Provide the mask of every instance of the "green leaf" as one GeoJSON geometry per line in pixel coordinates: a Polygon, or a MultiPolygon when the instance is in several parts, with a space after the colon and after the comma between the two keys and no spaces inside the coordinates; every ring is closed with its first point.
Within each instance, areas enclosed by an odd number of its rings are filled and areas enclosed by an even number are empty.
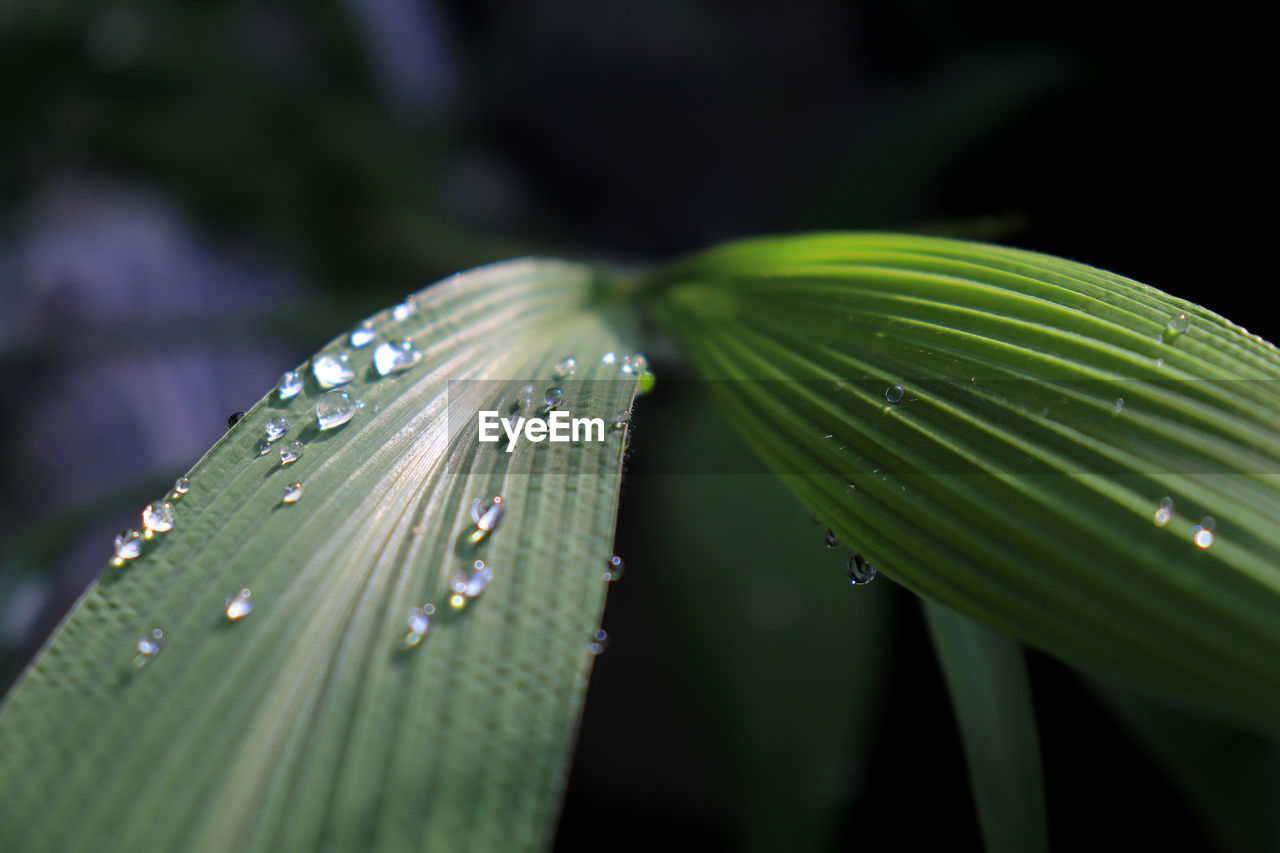
{"type": "MultiPolygon", "coordinates": [[[[177,525],[146,543],[142,556],[109,569],[66,621],[0,709],[0,850],[271,850],[538,849],[551,837],[591,661],[590,638],[602,611],[621,467],[622,431],[580,444],[518,443],[513,454],[476,441],[475,412],[506,407],[524,382],[537,380],[540,395],[561,356],[579,357],[578,380],[605,377],[600,352],[627,348],[631,325],[612,309],[600,308],[601,284],[585,266],[521,260],[463,274],[418,294],[416,313],[399,323],[388,311],[373,317],[380,341],[408,339],[425,355],[417,366],[379,378],[370,368],[372,348],[350,349],[345,335],[323,348],[325,354],[349,351],[356,378],[343,388],[365,405],[348,424],[323,432],[316,427],[316,383],[291,400],[266,396],[190,471],[190,492],[173,500],[177,525]],[[455,614],[445,602],[454,570],[484,558],[494,575],[489,590],[455,614]],[[259,456],[265,422],[283,415],[293,425],[281,443],[303,440],[305,455],[285,468],[275,448],[259,456]],[[487,539],[473,544],[472,499],[504,495],[505,519],[487,539]],[[420,644],[406,648],[408,610],[431,601],[438,616],[420,644]],[[165,648],[139,668],[135,643],[152,627],[164,630],[165,648]],[[255,609],[234,623],[225,616],[226,599],[250,587],[255,609]],[[296,480],[306,485],[299,503],[281,503],[285,487],[296,480]]],[[[576,416],[612,416],[630,406],[635,382],[610,370],[612,381],[564,383],[567,408],[576,416]]]]}
{"type": "Polygon", "coordinates": [[[924,609],[931,637],[950,693],[961,736],[986,849],[992,853],[1031,853],[1048,850],[1044,787],[1039,744],[1031,693],[1021,648],[1015,642],[939,604],[924,601],[924,609]]]}
{"type": "Polygon", "coordinates": [[[1083,667],[1114,674],[1210,709],[1273,727],[1280,718],[1280,570],[1280,435],[1280,354],[1273,346],[1204,309],[1133,281],[1076,263],[1012,249],[949,240],[881,234],[821,234],[733,243],[675,265],[648,280],[652,310],[708,378],[711,391],[734,423],[806,504],[885,573],[912,589],[1083,667]],[[1192,538],[1204,517],[1217,519],[1211,542],[1192,538]],[[1160,501],[1174,501],[1167,524],[1156,523],[1160,501]],[[1174,334],[1167,325],[1184,313],[1188,329],[1174,334]]]}

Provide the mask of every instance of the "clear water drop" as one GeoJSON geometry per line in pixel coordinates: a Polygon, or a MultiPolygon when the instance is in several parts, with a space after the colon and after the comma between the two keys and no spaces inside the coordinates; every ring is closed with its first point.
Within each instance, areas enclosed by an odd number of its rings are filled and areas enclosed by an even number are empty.
{"type": "Polygon", "coordinates": [[[610,557],[607,562],[603,577],[606,582],[613,582],[619,580],[623,576],[625,569],[624,561],[616,554],[610,557]]]}
{"type": "Polygon", "coordinates": [[[180,477],[174,482],[173,491],[175,495],[180,496],[185,495],[190,489],[190,482],[188,477],[180,477]]]}
{"type": "Polygon", "coordinates": [[[1180,335],[1188,331],[1190,326],[1190,318],[1184,313],[1177,313],[1169,318],[1166,324],[1166,333],[1171,336],[1175,336],[1180,335]]]}
{"type": "Polygon", "coordinates": [[[591,655],[597,656],[603,653],[608,647],[609,639],[607,632],[602,628],[597,628],[592,633],[589,648],[591,655]]]}
{"type": "Polygon", "coordinates": [[[477,498],[473,503],[471,509],[471,517],[477,529],[472,535],[472,541],[476,543],[482,540],[490,533],[495,530],[505,514],[506,504],[502,496],[496,495],[489,498],[477,498]]]}
{"type": "Polygon", "coordinates": [[[608,366],[616,364],[617,360],[617,356],[615,352],[610,351],[602,355],[600,363],[603,365],[608,366]]]}
{"type": "Polygon", "coordinates": [[[265,435],[268,442],[273,442],[281,438],[288,432],[290,425],[288,420],[282,416],[270,419],[265,426],[265,435]]]}
{"type": "Polygon", "coordinates": [[[891,403],[897,403],[902,400],[905,392],[903,386],[895,384],[886,388],[884,394],[887,401],[891,403]]]}
{"type": "Polygon", "coordinates": [[[312,367],[313,373],[319,385],[323,388],[333,388],[351,381],[355,376],[355,371],[349,366],[349,357],[346,353],[342,353],[337,356],[327,355],[317,358],[313,363],[312,367]]]}
{"type": "Polygon", "coordinates": [[[527,410],[532,408],[534,404],[537,392],[535,386],[531,384],[527,384],[520,389],[514,402],[515,409],[523,409],[527,410]]]}
{"type": "Polygon", "coordinates": [[[400,322],[404,322],[413,316],[417,310],[417,303],[415,298],[411,296],[404,301],[393,308],[392,315],[395,321],[400,322]]]}
{"type": "Polygon", "coordinates": [[[614,430],[623,430],[627,425],[630,418],[630,412],[625,410],[616,414],[612,421],[612,426],[614,430]]]}
{"type": "Polygon", "coordinates": [[[259,444],[258,452],[260,456],[269,453],[272,447],[269,442],[265,441],[259,444]]]}
{"type": "Polygon", "coordinates": [[[142,521],[144,526],[148,531],[159,532],[166,532],[172,529],[175,523],[175,517],[172,504],[166,501],[149,504],[142,512],[142,521]]]}
{"type": "Polygon", "coordinates": [[[228,429],[235,426],[246,414],[242,411],[237,411],[232,413],[228,416],[227,423],[228,429]]]}
{"type": "Polygon", "coordinates": [[[298,502],[302,498],[304,490],[304,484],[300,482],[296,482],[286,487],[283,494],[282,501],[284,503],[290,504],[298,502]]]}
{"type": "Polygon", "coordinates": [[[142,553],[142,533],[135,529],[121,531],[114,539],[114,552],[117,558],[122,561],[136,558],[142,553]]]}
{"type": "Polygon", "coordinates": [[[569,356],[562,359],[555,364],[553,368],[553,376],[557,381],[571,378],[576,372],[578,365],[576,358],[569,356]]]}
{"type": "Polygon", "coordinates": [[[349,393],[343,390],[332,390],[327,392],[318,399],[316,405],[316,412],[318,424],[321,430],[333,429],[350,421],[357,411],[357,405],[352,399],[349,393]]]}
{"type": "Polygon", "coordinates": [[[235,621],[249,614],[254,608],[251,590],[247,588],[242,588],[234,595],[226,600],[225,615],[228,620],[235,621]]]}
{"type": "Polygon", "coordinates": [[[1124,397],[1118,397],[1112,405],[1111,409],[1112,415],[1119,415],[1124,410],[1126,403],[1124,397]]]}
{"type": "Polygon", "coordinates": [[[412,648],[419,644],[430,629],[431,619],[435,612],[435,606],[429,603],[421,607],[414,607],[409,609],[407,619],[408,631],[404,638],[405,648],[412,648]]]}
{"type": "Polygon", "coordinates": [[[827,529],[824,534],[824,542],[828,548],[835,548],[841,546],[841,541],[833,531],[829,529],[827,529]]]}
{"type": "Polygon", "coordinates": [[[481,595],[488,587],[493,578],[492,570],[487,566],[484,560],[477,559],[470,565],[464,566],[456,571],[451,582],[451,588],[455,594],[460,595],[467,599],[473,599],[481,595]]]}
{"type": "Polygon", "coordinates": [[[304,386],[302,377],[300,372],[289,370],[284,372],[278,381],[276,387],[277,393],[280,399],[285,400],[296,396],[302,391],[304,386]]]}
{"type": "Polygon", "coordinates": [[[294,441],[281,446],[280,451],[281,465],[287,465],[296,461],[303,455],[304,449],[303,443],[299,441],[294,441]]]}
{"type": "Polygon", "coordinates": [[[1153,520],[1156,526],[1164,527],[1172,518],[1174,508],[1174,503],[1171,497],[1164,497],[1160,501],[1154,513],[1153,520]]]}
{"type": "Polygon", "coordinates": [[[156,656],[164,649],[164,632],[158,627],[148,632],[138,639],[136,647],[142,659],[142,663],[156,656]]]}
{"type": "Polygon", "coordinates": [[[376,373],[381,376],[406,369],[417,363],[422,356],[409,340],[403,340],[397,343],[383,342],[376,347],[373,354],[373,365],[376,373]]]}
{"type": "Polygon", "coordinates": [[[351,332],[349,337],[350,345],[354,348],[362,348],[373,342],[376,337],[376,332],[371,321],[366,321],[351,332]]]}
{"type": "Polygon", "coordinates": [[[877,570],[859,554],[854,553],[848,560],[846,564],[847,576],[851,585],[864,585],[873,581],[877,575],[877,570]]]}
{"type": "Polygon", "coordinates": [[[543,398],[544,411],[549,411],[557,407],[563,402],[564,396],[563,389],[557,386],[546,388],[543,398]]]}

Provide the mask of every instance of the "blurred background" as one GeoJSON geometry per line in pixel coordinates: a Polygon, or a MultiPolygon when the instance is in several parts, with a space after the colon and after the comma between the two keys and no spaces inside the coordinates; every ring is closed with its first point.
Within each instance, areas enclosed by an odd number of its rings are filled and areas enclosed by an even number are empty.
{"type": "MultiPolygon", "coordinates": [[[[1204,304],[1273,341],[1280,335],[1271,247],[1275,238],[1277,42],[1280,8],[1260,0],[1220,3],[1188,16],[1107,2],[725,0],[345,0],[176,3],[0,0],[0,465],[0,687],[7,686],[110,555],[111,536],[223,434],[228,413],[249,407],[281,373],[355,320],[454,270],[530,252],[643,265],[727,238],[800,229],[900,229],[1000,241],[1099,265],[1204,304]]],[[[916,603],[888,580],[856,590],[843,581],[844,552],[827,550],[806,512],[766,479],[646,476],[646,465],[678,453],[743,454],[735,439],[674,382],[681,365],[656,349],[659,387],[638,412],[617,537],[628,577],[611,591],[606,623],[614,642],[597,664],[556,848],[847,849],[980,844],[958,737],[916,603]]],[[[1030,655],[1044,746],[1053,841],[1059,849],[1122,845],[1197,850],[1248,849],[1188,806],[1168,764],[1150,758],[1078,676],[1046,658],[1030,655]]],[[[1275,791],[1272,769],[1251,765],[1227,773],[1240,784],[1275,791]]]]}

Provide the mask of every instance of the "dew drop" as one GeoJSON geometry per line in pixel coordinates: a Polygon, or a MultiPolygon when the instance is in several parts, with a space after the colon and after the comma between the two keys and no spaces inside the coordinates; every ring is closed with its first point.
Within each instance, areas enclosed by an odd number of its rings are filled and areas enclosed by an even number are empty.
{"type": "Polygon", "coordinates": [[[646,357],[639,353],[632,355],[624,356],[620,368],[620,372],[625,375],[641,375],[648,370],[648,363],[646,357]]]}
{"type": "Polygon", "coordinates": [[[473,503],[471,509],[471,517],[477,529],[472,535],[473,544],[481,541],[498,526],[506,510],[506,504],[501,496],[496,495],[490,498],[477,498],[473,503]]]}
{"type": "Polygon", "coordinates": [[[1119,396],[1114,402],[1111,408],[1112,415],[1119,415],[1124,410],[1125,404],[1125,398],[1119,396]]]}
{"type": "Polygon", "coordinates": [[[607,632],[602,628],[598,628],[592,632],[589,648],[591,655],[596,656],[600,655],[607,649],[609,641],[607,632]]]}
{"type": "Polygon", "coordinates": [[[848,560],[846,564],[847,576],[851,585],[865,585],[874,580],[877,575],[877,570],[859,554],[854,553],[848,560]]]}
{"type": "Polygon", "coordinates": [[[302,498],[304,490],[304,484],[299,481],[287,486],[283,494],[282,501],[288,504],[296,503],[302,498]]]}
{"type": "Polygon", "coordinates": [[[553,376],[557,381],[567,379],[573,376],[576,372],[578,364],[574,357],[570,356],[562,359],[555,364],[553,368],[553,376]]]}
{"type": "Polygon", "coordinates": [[[141,666],[160,653],[164,647],[164,632],[156,627],[138,639],[136,646],[139,653],[137,665],[141,666]]]}
{"type": "Polygon", "coordinates": [[[188,477],[180,477],[174,482],[173,491],[176,496],[186,495],[190,488],[190,482],[188,477]]]}
{"type": "Polygon", "coordinates": [[[546,388],[543,398],[543,403],[544,411],[549,411],[557,407],[563,402],[564,396],[563,389],[557,386],[546,388]]]}
{"type": "Polygon", "coordinates": [[[1153,517],[1154,523],[1158,526],[1163,527],[1171,520],[1174,508],[1174,503],[1171,497],[1166,497],[1161,499],[1153,517]]]}
{"type": "Polygon", "coordinates": [[[351,332],[349,337],[350,345],[355,348],[361,348],[366,346],[373,342],[376,337],[376,332],[371,321],[366,321],[351,332]]]}
{"type": "Polygon", "coordinates": [[[837,535],[831,530],[829,529],[825,531],[824,538],[824,542],[828,548],[835,548],[840,546],[841,542],[837,535]]]}
{"type": "Polygon", "coordinates": [[[303,455],[304,449],[303,443],[299,441],[294,441],[281,446],[280,451],[281,465],[287,465],[296,461],[303,455]]]}
{"type": "Polygon", "coordinates": [[[273,442],[281,438],[288,432],[290,424],[285,417],[281,416],[269,420],[265,426],[265,435],[268,442],[273,442]]]}
{"type": "Polygon", "coordinates": [[[604,353],[600,363],[607,366],[614,365],[617,361],[617,355],[613,351],[604,353]]]}
{"type": "Polygon", "coordinates": [[[175,523],[175,518],[172,504],[168,502],[155,502],[147,506],[142,513],[143,525],[147,530],[157,532],[165,532],[171,530],[175,523]]]}
{"type": "Polygon", "coordinates": [[[1187,332],[1190,326],[1190,318],[1184,313],[1178,313],[1169,318],[1165,326],[1167,334],[1171,336],[1176,336],[1187,332]]]}
{"type": "Polygon", "coordinates": [[[242,411],[237,411],[228,416],[227,423],[228,429],[234,426],[243,418],[245,413],[242,411]]]}
{"type": "Polygon", "coordinates": [[[355,377],[355,372],[349,365],[349,357],[346,353],[342,353],[337,356],[325,355],[315,360],[312,367],[313,373],[319,385],[323,388],[332,388],[347,383],[355,377]]]}
{"type": "Polygon", "coordinates": [[[383,342],[376,347],[373,354],[373,365],[376,373],[381,376],[406,369],[414,365],[421,359],[422,355],[409,340],[403,340],[397,343],[383,342]]]}
{"type": "Polygon", "coordinates": [[[464,566],[456,571],[450,585],[455,597],[459,595],[467,599],[474,599],[481,595],[487,588],[493,577],[492,571],[483,560],[477,559],[469,566],[464,566]]]}
{"type": "Polygon", "coordinates": [[[263,441],[265,442],[260,443],[258,450],[259,455],[265,455],[270,452],[271,448],[271,443],[263,441]]]}
{"type": "Polygon", "coordinates": [[[357,411],[357,405],[351,398],[349,393],[343,390],[330,390],[320,397],[316,404],[316,412],[318,424],[321,430],[326,430],[338,427],[350,421],[357,411]]]}
{"type": "Polygon", "coordinates": [[[518,393],[515,401],[513,401],[513,410],[526,409],[531,409],[534,404],[536,396],[536,389],[534,385],[529,384],[522,387],[518,393]]]}
{"type": "Polygon", "coordinates": [[[607,562],[603,577],[606,582],[613,582],[619,580],[623,576],[625,569],[624,561],[617,555],[612,555],[607,562]]]}
{"type": "Polygon", "coordinates": [[[411,648],[419,644],[430,628],[431,622],[431,617],[435,612],[435,606],[429,603],[421,607],[414,607],[409,609],[407,618],[408,632],[405,636],[404,643],[407,648],[411,648]]]}
{"type": "Polygon", "coordinates": [[[887,401],[891,403],[899,403],[903,398],[904,394],[904,390],[903,386],[895,384],[885,389],[884,395],[887,401]]]}
{"type": "Polygon", "coordinates": [[[283,400],[292,398],[300,393],[303,389],[303,379],[300,373],[292,370],[285,371],[278,381],[276,387],[279,398],[283,400]]]}
{"type": "Polygon", "coordinates": [[[392,315],[395,321],[399,322],[403,322],[407,320],[415,314],[417,310],[417,303],[415,298],[411,296],[404,301],[393,308],[392,315]]]}
{"type": "Polygon", "coordinates": [[[1201,549],[1208,549],[1214,544],[1215,536],[1214,531],[1215,521],[1210,516],[1202,519],[1200,524],[1192,527],[1192,539],[1194,544],[1201,549]]]}
{"type": "Polygon", "coordinates": [[[128,560],[136,558],[141,554],[142,546],[142,534],[135,529],[121,531],[114,539],[114,553],[119,560],[128,560]]]}
{"type": "Polygon", "coordinates": [[[247,588],[242,588],[234,595],[226,600],[225,615],[228,620],[235,621],[249,614],[254,608],[251,590],[247,588]]]}

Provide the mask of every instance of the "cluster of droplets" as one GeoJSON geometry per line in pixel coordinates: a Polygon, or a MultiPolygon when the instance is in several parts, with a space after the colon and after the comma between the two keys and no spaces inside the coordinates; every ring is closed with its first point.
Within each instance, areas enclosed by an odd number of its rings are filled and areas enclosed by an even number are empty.
{"type": "Polygon", "coordinates": [[[645,395],[652,391],[656,383],[656,377],[650,369],[646,357],[641,354],[621,355],[611,351],[605,353],[601,358],[600,363],[605,366],[616,366],[620,374],[627,376],[635,376],[637,382],[636,389],[638,395],[645,395]]]}
{"type": "MultiPolygon", "coordinates": [[[[855,553],[849,557],[846,563],[846,574],[851,585],[860,586],[868,584],[876,578],[877,574],[876,568],[864,559],[861,554],[855,553]]],[[[833,549],[841,546],[841,541],[835,532],[830,529],[825,529],[823,537],[824,544],[829,548],[833,549]]],[[[816,515],[810,515],[811,521],[816,525],[821,523],[816,515]]],[[[853,489],[854,485],[849,483],[849,489],[853,489]]]]}
{"type": "MultiPolygon", "coordinates": [[[[1213,517],[1205,516],[1196,524],[1191,527],[1190,534],[1191,541],[1195,547],[1206,550],[1212,547],[1216,537],[1215,532],[1216,522],[1213,517]]],[[[1174,500],[1170,497],[1166,496],[1159,501],[1153,515],[1153,523],[1158,527],[1166,527],[1174,519],[1174,500]]]]}

